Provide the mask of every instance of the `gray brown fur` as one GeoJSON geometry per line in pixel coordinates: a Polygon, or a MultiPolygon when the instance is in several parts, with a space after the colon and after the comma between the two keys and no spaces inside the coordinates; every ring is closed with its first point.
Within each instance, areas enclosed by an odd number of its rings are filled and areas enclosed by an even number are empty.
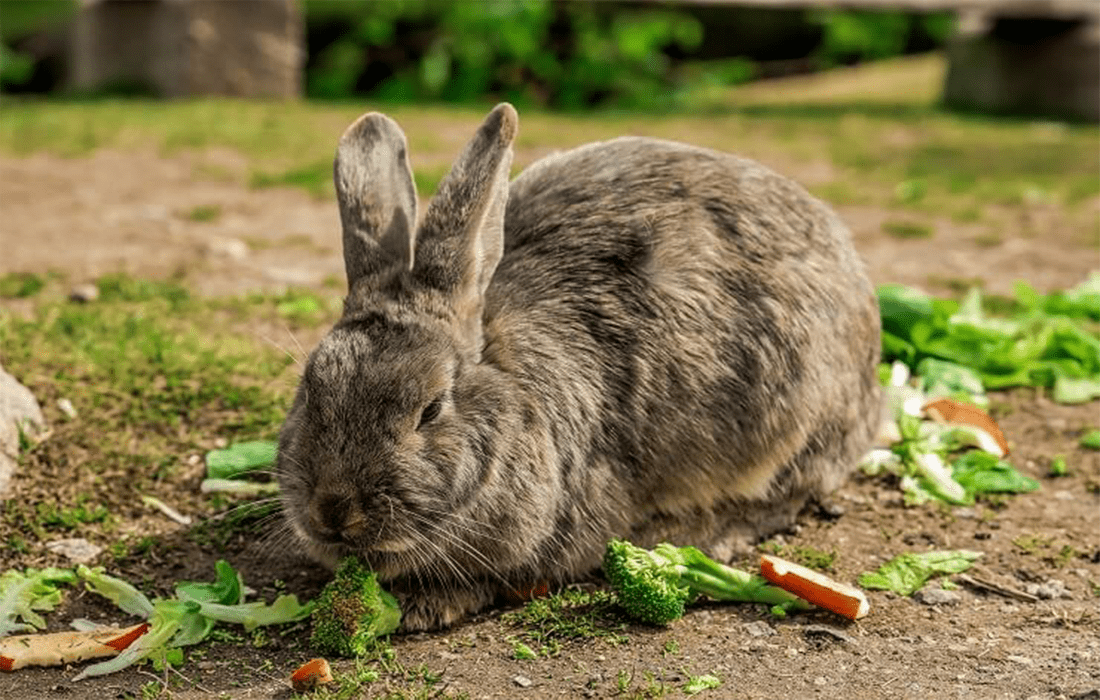
{"type": "Polygon", "coordinates": [[[280,440],[279,470],[289,522],[310,555],[330,565],[348,552],[361,555],[402,599],[407,630],[446,626],[504,594],[540,581],[561,582],[591,574],[611,536],[696,545],[718,557],[789,524],[807,500],[837,487],[871,443],[880,412],[875,369],[879,353],[879,316],[872,287],[844,226],[830,210],[794,183],[748,160],[675,142],[624,137],[553,155],[532,165],[508,186],[508,174],[518,119],[510,105],[495,108],[457,161],[418,227],[404,135],[395,123],[379,114],[364,115],[342,136],[335,165],[350,285],[342,318],[312,354],[280,440]]]}

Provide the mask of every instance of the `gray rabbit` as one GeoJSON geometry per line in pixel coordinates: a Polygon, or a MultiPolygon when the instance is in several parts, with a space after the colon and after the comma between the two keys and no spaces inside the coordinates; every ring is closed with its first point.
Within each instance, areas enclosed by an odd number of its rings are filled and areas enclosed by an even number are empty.
{"type": "Polygon", "coordinates": [[[349,289],[341,319],[311,354],[279,442],[278,473],[290,526],[310,556],[330,566],[347,553],[361,555],[402,601],[405,630],[445,627],[516,589],[583,578],[598,567],[607,540],[618,535],[648,546],[662,539],[697,546],[718,558],[790,524],[807,500],[836,488],[871,444],[880,413],[875,367],[879,356],[879,314],[872,287],[840,219],[796,184],[746,159],[678,143],[633,137],[592,144],[539,160],[508,185],[518,114],[504,103],[492,111],[460,155],[419,223],[405,135],[393,120],[375,112],[359,118],[341,137],[334,165],[349,289]]]}

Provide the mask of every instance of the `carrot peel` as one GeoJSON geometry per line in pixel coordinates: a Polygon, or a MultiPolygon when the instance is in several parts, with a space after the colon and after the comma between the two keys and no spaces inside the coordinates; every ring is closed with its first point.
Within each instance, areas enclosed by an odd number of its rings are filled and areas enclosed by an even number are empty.
{"type": "Polygon", "coordinates": [[[291,675],[291,684],[295,692],[302,693],[312,690],[318,685],[331,682],[333,678],[330,665],[325,658],[316,658],[306,662],[291,675]]]}
{"type": "Polygon", "coordinates": [[[0,670],[9,672],[28,666],[56,666],[96,658],[115,656],[148,630],[149,623],[142,623],[125,629],[100,629],[89,631],[68,631],[52,633],[9,636],[0,639],[0,670]]]}
{"type": "Polygon", "coordinates": [[[813,604],[853,620],[866,616],[869,611],[869,603],[862,591],[857,588],[836,581],[818,572],[771,555],[763,554],[760,561],[761,572],[764,578],[775,585],[788,591],[813,604]]]}

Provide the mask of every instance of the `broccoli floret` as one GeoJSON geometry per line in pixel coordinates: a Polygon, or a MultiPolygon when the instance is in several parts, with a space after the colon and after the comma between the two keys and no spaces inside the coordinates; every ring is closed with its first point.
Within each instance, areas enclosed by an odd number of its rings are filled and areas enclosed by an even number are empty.
{"type": "Polygon", "coordinates": [[[668,543],[660,543],[652,550],[643,549],[623,540],[614,539],[608,543],[603,562],[603,569],[623,608],[633,618],[646,624],[663,625],[683,616],[685,606],[702,595],[717,601],[766,603],[772,606],[772,613],[783,615],[789,610],[809,609],[809,604],[790,593],[767,583],[765,579],[716,562],[694,547],[677,547],[668,543]]]}
{"type": "Polygon", "coordinates": [[[371,649],[376,639],[397,629],[401,618],[401,611],[395,598],[381,587],[374,573],[353,556],[341,560],[332,579],[321,592],[312,615],[312,627],[311,644],[319,653],[343,657],[363,656],[371,649]]]}

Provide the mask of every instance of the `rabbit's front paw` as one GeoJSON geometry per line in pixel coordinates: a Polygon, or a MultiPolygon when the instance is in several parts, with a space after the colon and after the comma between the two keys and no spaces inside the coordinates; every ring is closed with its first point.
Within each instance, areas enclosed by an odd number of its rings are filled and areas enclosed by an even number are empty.
{"type": "Polygon", "coordinates": [[[470,614],[479,611],[493,601],[493,595],[488,591],[460,588],[441,588],[431,587],[408,591],[395,590],[394,594],[398,598],[402,612],[402,631],[413,632],[440,629],[448,627],[470,614]]]}

